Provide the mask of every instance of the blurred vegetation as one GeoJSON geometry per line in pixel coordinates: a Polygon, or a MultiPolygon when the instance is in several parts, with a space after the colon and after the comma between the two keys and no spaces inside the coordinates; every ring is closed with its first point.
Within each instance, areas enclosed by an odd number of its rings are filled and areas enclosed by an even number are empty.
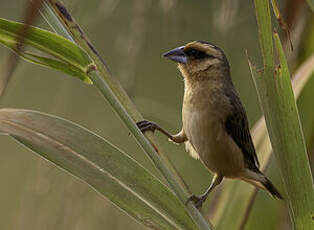
{"type": "MultiPolygon", "coordinates": [[[[98,49],[112,71],[122,84],[145,118],[156,121],[174,133],[181,128],[181,104],[183,93],[183,81],[175,66],[161,57],[163,52],[192,40],[209,40],[223,48],[230,61],[233,79],[246,108],[251,126],[261,115],[254,87],[250,75],[245,54],[246,48],[252,58],[260,63],[255,12],[251,2],[230,0],[218,1],[194,1],[162,0],[158,1],[146,0],[121,1],[117,0],[90,1],[75,0],[68,0],[66,4],[98,49]]],[[[144,229],[142,227],[84,184],[16,143],[7,137],[1,137],[2,155],[0,166],[0,180],[3,184],[0,194],[1,207],[0,212],[0,229],[126,229],[144,229]]],[[[97,133],[129,153],[139,162],[159,176],[150,162],[108,105],[92,87],[60,73],[26,63],[21,61],[1,101],[1,107],[32,109],[54,114],[76,122],[97,133]]],[[[295,48],[293,52],[287,50],[291,68],[296,69],[298,65],[313,53],[314,41],[314,19],[307,5],[302,2],[291,23],[292,40],[295,48]]],[[[245,229],[289,229],[289,220],[286,207],[281,203],[270,198],[266,192],[259,192],[245,229]]],[[[211,176],[199,161],[195,161],[186,154],[183,146],[172,145],[163,137],[157,135],[166,146],[171,158],[192,192],[199,193],[206,189],[210,181],[211,176]]],[[[312,99],[314,92],[314,83],[313,78],[306,87],[298,103],[310,157],[313,167],[314,137],[314,111],[312,99]]],[[[6,1],[0,9],[0,17],[20,21],[27,1],[20,5],[15,1],[6,1]]],[[[275,158],[266,174],[281,188],[275,158]]],[[[284,17],[290,18],[290,7],[291,1],[281,1],[279,5],[284,17]]],[[[215,212],[213,200],[222,189],[218,189],[211,197],[204,209],[208,212],[215,212]]],[[[10,51],[0,46],[0,64],[2,68],[10,51]]],[[[37,26],[50,29],[42,19],[38,17],[37,26]]]]}

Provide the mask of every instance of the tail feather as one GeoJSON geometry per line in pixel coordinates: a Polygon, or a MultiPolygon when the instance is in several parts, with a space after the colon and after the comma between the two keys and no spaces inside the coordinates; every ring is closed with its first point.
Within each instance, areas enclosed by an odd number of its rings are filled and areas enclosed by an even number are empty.
{"type": "Polygon", "coordinates": [[[240,178],[245,181],[257,187],[264,189],[270,193],[274,198],[277,198],[283,200],[283,198],[279,191],[276,188],[268,178],[261,172],[257,169],[256,171],[247,170],[245,174],[243,174],[240,178]]]}
{"type": "Polygon", "coordinates": [[[262,183],[266,190],[275,198],[277,198],[283,200],[283,198],[279,191],[277,190],[270,180],[265,177],[265,179],[262,183]]]}

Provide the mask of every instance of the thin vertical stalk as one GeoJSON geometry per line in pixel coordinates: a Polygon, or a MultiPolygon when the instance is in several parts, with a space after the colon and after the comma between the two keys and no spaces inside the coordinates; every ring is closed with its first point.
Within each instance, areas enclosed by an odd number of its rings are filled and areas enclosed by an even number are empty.
{"type": "Polygon", "coordinates": [[[280,68],[274,68],[273,38],[269,2],[262,0],[255,0],[256,13],[259,30],[260,45],[263,56],[264,64],[264,70],[261,75],[257,74],[255,69],[251,65],[252,74],[266,122],[274,152],[278,162],[279,167],[283,180],[286,193],[286,200],[288,203],[290,216],[295,229],[306,229],[310,230],[313,226],[314,194],[313,185],[313,181],[308,160],[305,143],[293,92],[288,67],[278,34],[274,34],[275,43],[280,62],[280,68]]]}
{"type": "MultiPolygon", "coordinates": [[[[60,1],[50,0],[45,2],[46,4],[56,16],[54,20],[58,19],[62,24],[62,27],[70,34],[71,38],[87,52],[95,64],[87,73],[95,85],[101,93],[108,101],[124,123],[126,125],[157,168],[165,178],[169,184],[171,188],[182,202],[186,201],[188,197],[187,191],[183,188],[179,178],[175,170],[165,154],[161,151],[159,146],[156,142],[151,132],[147,132],[145,135],[149,140],[146,139],[137,127],[134,121],[142,120],[143,118],[116,79],[112,77],[110,72],[104,61],[98,53],[94,46],[91,44],[86,35],[60,1]],[[156,152],[157,148],[158,145],[158,153],[156,152]]],[[[186,206],[191,216],[200,229],[208,230],[213,229],[191,202],[186,206]]],[[[54,23],[54,25],[60,26],[61,24],[54,23]]],[[[61,29],[54,28],[57,30],[61,29]]]]}
{"type": "MultiPolygon", "coordinates": [[[[24,49],[24,41],[28,31],[29,27],[37,17],[38,11],[41,6],[43,2],[43,0],[34,0],[33,4],[29,4],[26,9],[24,18],[25,24],[21,29],[19,32],[20,34],[20,38],[18,42],[19,45],[16,47],[18,52],[24,49]]],[[[8,58],[6,62],[4,67],[0,73],[0,95],[1,97],[4,93],[8,83],[18,64],[19,59],[18,56],[12,53],[8,58]]]]}

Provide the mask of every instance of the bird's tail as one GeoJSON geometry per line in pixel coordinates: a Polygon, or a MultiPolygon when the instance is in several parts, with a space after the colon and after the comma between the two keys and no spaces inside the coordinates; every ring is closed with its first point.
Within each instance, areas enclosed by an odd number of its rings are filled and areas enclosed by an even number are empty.
{"type": "Polygon", "coordinates": [[[268,178],[264,177],[266,179],[262,182],[261,182],[267,191],[275,198],[277,198],[283,200],[283,198],[279,191],[276,188],[268,178]]]}
{"type": "Polygon", "coordinates": [[[268,178],[261,172],[257,172],[249,171],[249,172],[244,175],[246,176],[242,176],[241,179],[253,185],[266,190],[267,191],[275,198],[277,198],[283,200],[283,198],[279,191],[276,188],[268,178]]]}

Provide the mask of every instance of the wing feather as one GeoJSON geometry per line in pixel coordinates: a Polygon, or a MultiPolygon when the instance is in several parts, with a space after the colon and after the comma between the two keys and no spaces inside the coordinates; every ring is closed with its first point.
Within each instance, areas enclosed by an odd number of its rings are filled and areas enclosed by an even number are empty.
{"type": "Polygon", "coordinates": [[[230,97],[230,101],[232,105],[232,110],[230,114],[227,118],[224,124],[227,132],[242,151],[247,167],[255,171],[259,169],[259,162],[255,150],[250,133],[249,128],[246,112],[245,111],[236,92],[234,92],[230,95],[227,95],[230,97]]]}

